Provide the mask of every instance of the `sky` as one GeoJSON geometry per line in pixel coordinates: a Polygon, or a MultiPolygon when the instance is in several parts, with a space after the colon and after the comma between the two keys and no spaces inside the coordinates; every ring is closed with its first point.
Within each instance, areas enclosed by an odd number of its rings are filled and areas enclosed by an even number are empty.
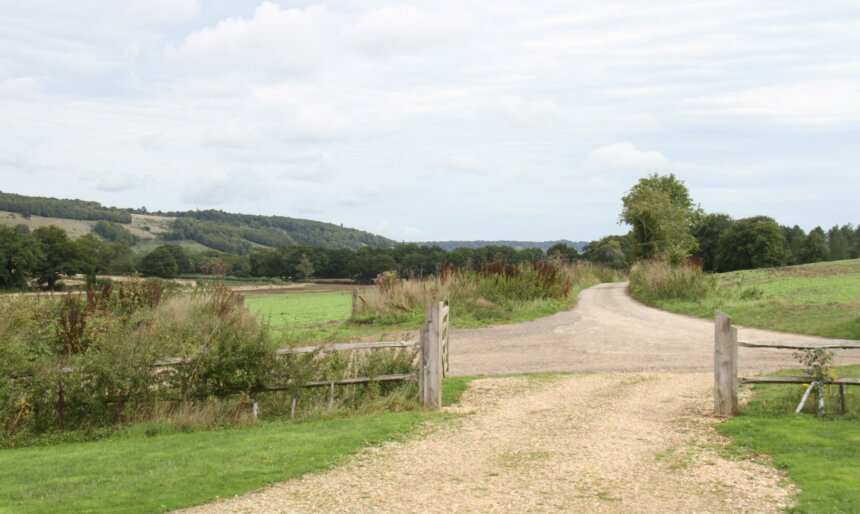
{"type": "Polygon", "coordinates": [[[400,241],[495,239],[534,240],[591,240],[628,229],[618,223],[622,197],[638,179],[652,173],[676,173],[705,211],[726,213],[738,218],[761,214],[808,229],[860,221],[860,1],[687,0],[670,2],[456,0],[412,3],[164,0],[0,1],[0,191],[92,200],[108,205],[163,210],[209,209],[310,218],[367,230],[400,241]]]}

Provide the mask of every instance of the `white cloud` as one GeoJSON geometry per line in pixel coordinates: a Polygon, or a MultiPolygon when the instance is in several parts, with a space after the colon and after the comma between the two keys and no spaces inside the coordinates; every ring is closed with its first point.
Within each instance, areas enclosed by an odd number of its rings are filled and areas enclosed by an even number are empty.
{"type": "Polygon", "coordinates": [[[417,52],[429,47],[444,45],[455,45],[471,23],[468,16],[464,12],[451,10],[441,11],[429,11],[425,7],[410,4],[398,5],[391,4],[367,12],[360,16],[347,33],[347,39],[353,46],[374,55],[390,55],[417,52]]]}
{"type": "Polygon", "coordinates": [[[209,206],[246,204],[250,202],[257,202],[267,199],[273,190],[271,183],[264,177],[254,171],[231,171],[223,175],[213,177],[207,174],[199,176],[186,184],[183,194],[183,200],[193,205],[209,206]]]}
{"type": "Polygon", "coordinates": [[[741,91],[700,98],[691,99],[688,103],[692,109],[701,111],[704,115],[727,114],[741,118],[751,118],[778,121],[793,125],[810,125],[855,124],[860,118],[860,90],[855,83],[836,81],[813,81],[800,83],[773,85],[753,88],[741,91]]]}
{"type": "Polygon", "coordinates": [[[112,193],[134,189],[149,185],[153,182],[151,177],[147,175],[141,175],[129,173],[121,173],[113,172],[111,173],[103,173],[97,180],[96,186],[99,190],[112,193]]]}
{"type": "Polygon", "coordinates": [[[7,99],[11,97],[31,97],[40,92],[41,86],[40,81],[33,77],[17,77],[13,78],[0,79],[0,97],[7,99]]]}
{"type": "Polygon", "coordinates": [[[623,142],[603,146],[596,148],[589,153],[586,160],[586,168],[595,170],[612,172],[617,171],[627,172],[632,171],[643,175],[649,173],[669,171],[670,162],[659,151],[641,151],[629,142],[623,142]]]}
{"type": "Polygon", "coordinates": [[[186,21],[195,17],[199,14],[201,7],[200,0],[129,0],[127,5],[125,14],[126,18],[135,23],[157,23],[186,21]]]}
{"type": "Polygon", "coordinates": [[[251,18],[234,17],[228,18],[212,26],[193,32],[177,47],[167,49],[167,59],[180,66],[194,70],[221,73],[249,73],[253,75],[283,78],[305,75],[320,66],[329,38],[337,35],[327,30],[329,16],[327,9],[321,6],[312,6],[305,9],[286,9],[267,1],[259,5],[251,18]]]}

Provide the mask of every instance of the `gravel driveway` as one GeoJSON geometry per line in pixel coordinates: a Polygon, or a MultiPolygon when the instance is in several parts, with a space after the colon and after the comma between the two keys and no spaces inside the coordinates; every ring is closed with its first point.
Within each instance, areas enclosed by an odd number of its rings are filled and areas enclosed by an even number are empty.
{"type": "MultiPolygon", "coordinates": [[[[759,462],[725,457],[725,440],[713,429],[712,400],[713,323],[647,308],[629,298],[625,284],[603,284],[582,292],[576,309],[528,323],[451,332],[451,372],[458,375],[493,374],[546,371],[581,371],[552,380],[502,377],[475,380],[461,403],[448,409],[471,414],[453,421],[441,421],[414,438],[363,451],[342,467],[273,486],[254,493],[191,509],[187,512],[703,512],[776,512],[790,505],[794,489],[777,471],[759,462]]],[[[749,372],[796,364],[789,351],[741,349],[741,372],[749,372]]],[[[741,340],[798,340],[810,338],[750,329],[740,329],[741,340]]]]}
{"type": "MultiPolygon", "coordinates": [[[[493,374],[550,371],[617,371],[713,372],[714,321],[682,316],[647,307],[630,298],[625,283],[606,283],[582,291],[574,309],[527,323],[502,325],[479,329],[451,330],[450,372],[454,375],[493,374]]],[[[743,373],[771,370],[798,365],[791,351],[739,348],[739,370],[743,373]]],[[[752,342],[765,340],[804,341],[826,339],[754,329],[739,328],[739,339],[752,342]]],[[[841,352],[839,363],[860,363],[860,352],[841,352]]],[[[452,306],[452,316],[456,316],[456,306],[452,306]]]]}

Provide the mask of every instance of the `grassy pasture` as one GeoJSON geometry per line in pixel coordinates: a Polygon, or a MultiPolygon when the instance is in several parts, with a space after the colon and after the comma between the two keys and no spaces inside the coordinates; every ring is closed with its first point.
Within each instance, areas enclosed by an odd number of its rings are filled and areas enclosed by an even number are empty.
{"type": "MultiPolygon", "coordinates": [[[[718,425],[719,430],[732,438],[734,448],[769,455],[777,468],[784,470],[801,487],[795,512],[860,512],[860,415],[860,388],[846,387],[848,415],[838,416],[838,388],[832,387],[826,399],[827,414],[822,419],[814,416],[815,405],[808,405],[802,415],[792,414],[803,392],[802,386],[755,385],[754,396],[737,417],[718,425]]],[[[836,369],[839,376],[860,377],[860,366],[847,366],[836,369]]],[[[784,370],[777,375],[802,375],[800,370],[784,370]]],[[[817,404],[813,397],[808,403],[817,404]]]]}
{"type": "Polygon", "coordinates": [[[716,275],[716,286],[704,297],[696,300],[660,298],[645,291],[631,288],[634,297],[647,304],[673,312],[705,318],[712,318],[714,309],[722,310],[731,316],[736,324],[767,329],[836,338],[860,339],[860,259],[855,259],[769,269],[748,270],[716,275]]]}
{"type": "Polygon", "coordinates": [[[404,337],[412,330],[419,329],[422,317],[416,318],[413,323],[402,323],[384,326],[350,323],[351,309],[351,293],[347,291],[297,292],[247,295],[245,299],[246,307],[270,325],[275,335],[285,341],[285,345],[294,344],[309,344],[360,339],[375,336],[379,338],[391,338],[404,337]]]}

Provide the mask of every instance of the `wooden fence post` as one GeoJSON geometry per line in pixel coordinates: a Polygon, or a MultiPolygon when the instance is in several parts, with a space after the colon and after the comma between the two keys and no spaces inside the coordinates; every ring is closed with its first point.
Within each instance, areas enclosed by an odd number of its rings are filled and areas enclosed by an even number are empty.
{"type": "Polygon", "coordinates": [[[421,334],[420,345],[421,351],[419,377],[419,392],[422,404],[433,409],[440,408],[442,404],[442,385],[443,365],[442,356],[444,328],[442,323],[444,302],[436,302],[427,308],[425,312],[425,321],[421,334]]]}
{"type": "Polygon", "coordinates": [[[732,416],[737,413],[738,396],[737,329],[731,326],[731,318],[721,311],[715,311],[714,379],[714,414],[720,416],[732,416]]]}
{"type": "Polygon", "coordinates": [[[353,288],[352,293],[352,315],[354,316],[358,313],[359,307],[359,292],[358,288],[353,288]]]}

